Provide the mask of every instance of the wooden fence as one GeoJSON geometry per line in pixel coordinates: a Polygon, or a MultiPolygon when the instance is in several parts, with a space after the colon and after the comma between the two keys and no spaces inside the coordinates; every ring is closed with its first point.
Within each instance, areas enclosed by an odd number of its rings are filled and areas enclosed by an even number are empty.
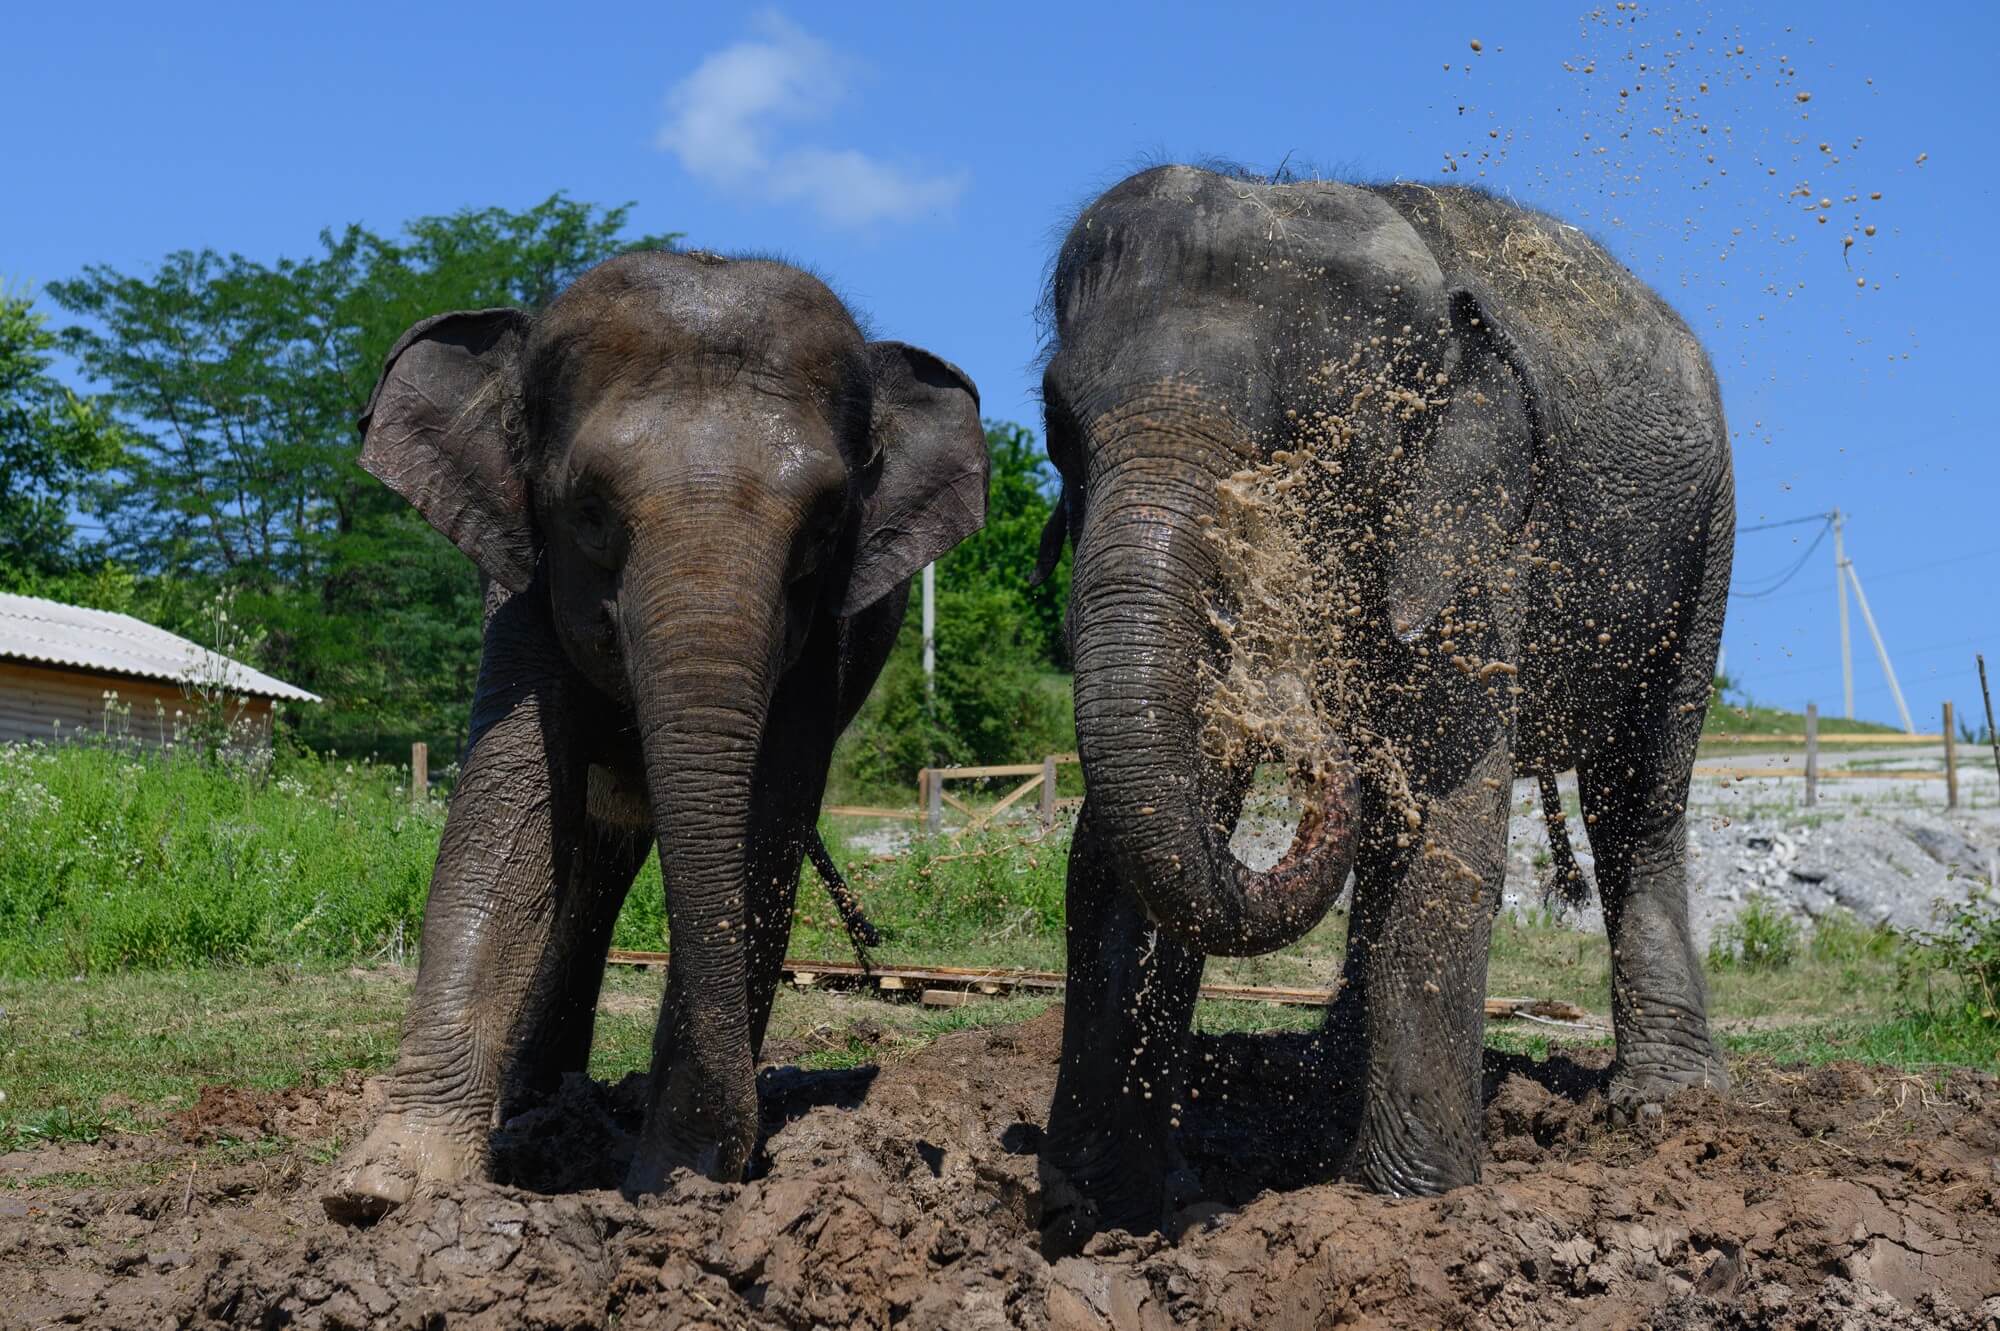
{"type": "Polygon", "coordinates": [[[1076,753],[1047,754],[1039,764],[1010,764],[928,768],[919,772],[914,810],[872,806],[830,805],[822,807],[825,814],[919,822],[931,835],[946,831],[945,812],[948,807],[962,815],[966,821],[951,832],[979,831],[1032,793],[1039,792],[1038,819],[1043,831],[1053,828],[1057,809],[1079,806],[1081,798],[1059,798],[1056,793],[1058,768],[1080,762],[1076,753]],[[1027,777],[991,807],[978,809],[944,789],[950,781],[985,780],[1005,777],[1027,777]]]}
{"type": "MultiPolygon", "coordinates": [[[[1945,783],[1947,808],[1959,806],[1959,787],[1953,705],[1947,701],[1942,708],[1943,729],[1937,734],[1819,733],[1816,704],[1808,704],[1804,733],[1704,735],[1702,745],[1767,744],[1804,746],[1805,755],[1802,767],[1736,765],[1696,763],[1693,776],[1721,780],[1804,779],[1806,805],[1816,805],[1820,781],[1875,780],[1945,783]],[[1820,747],[1828,745],[1942,747],[1943,770],[1820,768],[1820,747]]],[[[916,822],[930,833],[979,831],[1031,794],[1039,793],[1038,818],[1044,831],[1053,827],[1057,809],[1079,806],[1081,798],[1058,798],[1056,790],[1058,768],[1080,761],[1075,753],[1047,754],[1040,763],[927,768],[919,772],[915,808],[839,805],[824,806],[824,814],[916,822]],[[980,810],[945,789],[951,781],[1026,778],[991,806],[980,810]],[[946,810],[963,815],[963,824],[947,829],[946,810]]]]}
{"type": "Polygon", "coordinates": [[[1805,805],[1817,805],[1819,782],[1829,780],[1869,780],[1943,782],[1946,788],[1946,808],[1955,809],[1960,804],[1954,705],[1948,700],[1941,707],[1942,730],[1936,734],[1819,733],[1817,704],[1808,703],[1804,734],[1764,735],[1704,735],[1701,744],[1802,744],[1805,750],[1803,765],[1797,768],[1764,766],[1695,764],[1693,776],[1725,780],[1770,779],[1802,779],[1805,783],[1805,805]],[[1821,745],[1889,745],[1910,748],[1942,746],[1943,770],[1838,768],[1822,770],[1819,763],[1821,745]]]}

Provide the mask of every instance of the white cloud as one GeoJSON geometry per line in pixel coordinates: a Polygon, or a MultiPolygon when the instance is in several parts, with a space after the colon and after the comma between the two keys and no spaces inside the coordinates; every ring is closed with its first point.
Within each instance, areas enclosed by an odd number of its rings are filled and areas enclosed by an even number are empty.
{"type": "Polygon", "coordinates": [[[710,55],[668,94],[667,120],[657,135],[657,146],[674,154],[687,172],[711,186],[776,202],[803,202],[832,224],[859,226],[878,221],[909,220],[955,204],[970,178],[964,170],[942,175],[921,175],[853,148],[839,149],[782,143],[785,129],[821,116],[845,95],[851,64],[835,50],[774,11],[764,11],[753,22],[754,36],[710,55]]]}

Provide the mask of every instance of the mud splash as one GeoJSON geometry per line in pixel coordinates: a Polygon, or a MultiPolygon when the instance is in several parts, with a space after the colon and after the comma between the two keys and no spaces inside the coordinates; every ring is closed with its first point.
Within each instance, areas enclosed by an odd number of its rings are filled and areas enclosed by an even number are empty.
{"type": "Polygon", "coordinates": [[[1806,1071],[1739,1063],[1736,1098],[1689,1093],[1643,1130],[1605,1126],[1601,1052],[1543,1062],[1488,1054],[1486,1181],[1436,1200],[1393,1201],[1324,1180],[1326,1105],[1302,1092],[1320,1073],[1320,1045],[1308,1036],[1199,1037],[1185,1141],[1203,1192],[1176,1217],[1177,1237],[1101,1235],[1082,1256],[1047,1264],[1034,1248],[1040,1121],[1053,1088],[1060,1010],[1018,1027],[958,1034],[881,1067],[818,1072],[768,1067],[762,1074],[766,1137],[756,1180],[736,1188],[680,1176],[666,1195],[634,1204],[602,1186],[622,1173],[643,1100],[638,1078],[613,1089],[574,1079],[557,1100],[510,1123],[496,1144],[504,1183],[470,1185],[419,1201],[371,1230],[343,1230],[318,1216],[326,1170],[303,1151],[192,1173],[176,1133],[124,1142],[106,1155],[152,1159],[155,1182],[79,1186],[38,1178],[34,1151],[0,1161],[0,1303],[22,1326],[619,1327],[1298,1328],[1326,1326],[1989,1327],[2000,1321],[2000,1085],[1975,1073],[1918,1079],[1846,1064],[1806,1071]]]}

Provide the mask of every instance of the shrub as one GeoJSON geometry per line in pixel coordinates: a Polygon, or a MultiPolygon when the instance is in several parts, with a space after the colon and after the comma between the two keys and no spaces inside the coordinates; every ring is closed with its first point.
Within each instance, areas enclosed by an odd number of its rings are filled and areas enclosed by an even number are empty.
{"type": "Polygon", "coordinates": [[[1899,969],[1899,988],[1909,1006],[1917,1008],[1916,995],[1921,990],[1923,1011],[1939,1013],[1933,977],[1942,973],[1950,987],[1942,1014],[1983,1025],[2000,1025],[2000,903],[1987,895],[1971,898],[1948,914],[1936,929],[1913,938],[1913,946],[1899,969]]]}
{"type": "Polygon", "coordinates": [[[1750,971],[1768,971],[1786,968],[1793,964],[1799,953],[1802,929],[1795,919],[1764,897],[1752,896],[1734,920],[1717,930],[1711,942],[1708,959],[1711,969],[1739,968],[1750,971]]]}

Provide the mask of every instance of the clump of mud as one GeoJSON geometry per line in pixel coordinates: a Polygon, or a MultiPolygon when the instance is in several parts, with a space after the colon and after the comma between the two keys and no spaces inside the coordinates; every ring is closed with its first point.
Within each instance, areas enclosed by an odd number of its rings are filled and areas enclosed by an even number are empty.
{"type": "MultiPolygon", "coordinates": [[[[1646,1130],[1610,1129],[1603,1113],[1604,1053],[1534,1062],[1488,1054],[1486,1181],[1435,1200],[1394,1201],[1325,1180],[1326,1110],[1302,1089],[1321,1083],[1319,1042],[1307,1035],[1198,1037],[1184,1145],[1203,1186],[1166,1236],[1101,1235],[1082,1255],[1050,1264],[1038,1254],[1036,1156],[1059,1048],[1060,1009],[1019,1027],[957,1034],[875,1069],[763,1071],[764,1141],[756,1179],[735,1187],[679,1176],[664,1195],[633,1202],[602,1186],[621,1175],[641,1114],[644,1084],[569,1083],[555,1100],[510,1122],[495,1145],[503,1182],[460,1186],[418,1201],[369,1230],[332,1226],[319,1212],[326,1150],[293,1149],[228,1167],[195,1167],[175,1133],[105,1145],[105,1159],[149,1160],[122,1184],[41,1178],[37,1151],[1,1157],[0,1304],[20,1325],[387,1327],[816,1327],[1087,1328],[1384,1326],[1981,1327],[2000,1319],[2000,1086],[1976,1073],[1916,1078],[1844,1064],[1805,1072],[1739,1062],[1734,1098],[1689,1092],[1646,1130]]],[[[87,1174],[94,1165],[69,1150],[62,1167],[87,1174]]]]}

